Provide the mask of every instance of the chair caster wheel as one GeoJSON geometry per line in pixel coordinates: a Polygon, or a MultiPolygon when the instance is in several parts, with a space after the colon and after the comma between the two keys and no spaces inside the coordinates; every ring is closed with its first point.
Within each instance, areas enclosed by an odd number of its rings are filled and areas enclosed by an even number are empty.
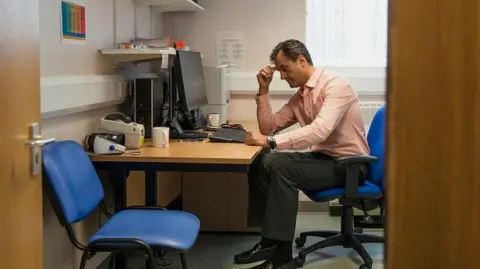
{"type": "Polygon", "coordinates": [[[363,264],[358,268],[361,269],[370,269],[372,268],[366,265],[367,264],[363,264]]]}
{"type": "Polygon", "coordinates": [[[354,233],[358,233],[362,234],[363,232],[363,228],[357,227],[355,228],[354,229],[354,233]]]}
{"type": "Polygon", "coordinates": [[[300,248],[304,246],[306,242],[306,237],[304,237],[300,236],[296,238],[295,241],[296,246],[300,248]]]}
{"type": "Polygon", "coordinates": [[[295,260],[295,264],[297,267],[298,268],[304,267],[303,266],[305,263],[305,258],[296,257],[295,260]]]}
{"type": "Polygon", "coordinates": [[[295,264],[297,267],[298,268],[304,267],[302,266],[304,265],[306,261],[306,257],[299,254],[294,260],[295,264]]]}

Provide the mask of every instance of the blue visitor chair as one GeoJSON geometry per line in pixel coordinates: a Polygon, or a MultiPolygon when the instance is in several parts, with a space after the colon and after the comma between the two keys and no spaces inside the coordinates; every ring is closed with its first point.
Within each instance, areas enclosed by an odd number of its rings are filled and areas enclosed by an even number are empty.
{"type": "Polygon", "coordinates": [[[386,105],[383,105],[376,113],[370,127],[367,137],[368,143],[371,151],[370,156],[356,156],[342,157],[335,160],[346,168],[346,183],[345,188],[339,188],[320,191],[305,191],[305,194],[312,200],[316,202],[327,202],[338,198],[342,206],[341,227],[341,232],[333,231],[313,231],[301,233],[299,237],[294,240],[298,247],[303,247],[308,236],[320,237],[325,239],[303,249],[299,252],[298,256],[295,260],[298,267],[302,267],[305,263],[307,254],[323,248],[335,246],[341,246],[354,249],[360,256],[364,262],[359,269],[371,269],[373,261],[371,257],[362,245],[362,243],[384,243],[384,237],[380,236],[357,233],[354,227],[354,223],[353,206],[364,211],[366,216],[368,216],[367,211],[380,207],[382,214],[381,218],[383,221],[383,195],[385,140],[385,115],[386,105]],[[361,166],[365,167],[368,163],[368,179],[364,184],[359,186],[359,177],[361,166]]]}
{"type": "MultiPolygon", "coordinates": [[[[180,251],[181,260],[183,268],[188,269],[183,253],[190,249],[196,240],[199,230],[200,222],[196,216],[182,211],[169,211],[162,208],[149,207],[132,209],[128,208],[112,216],[94,235],[89,238],[86,246],[79,242],[73,230],[72,225],[87,218],[102,202],[104,198],[104,190],[95,169],[84,150],[79,144],[73,141],[64,141],[46,145],[43,149],[43,161],[44,185],[51,202],[62,226],[66,227],[69,238],[76,247],[83,251],[80,269],[84,269],[88,259],[92,258],[97,252],[112,252],[112,258],[115,253],[142,252],[148,255],[147,268],[156,269],[155,254],[167,249],[180,251]]],[[[110,266],[114,266],[114,259],[111,259],[110,266]]]]}

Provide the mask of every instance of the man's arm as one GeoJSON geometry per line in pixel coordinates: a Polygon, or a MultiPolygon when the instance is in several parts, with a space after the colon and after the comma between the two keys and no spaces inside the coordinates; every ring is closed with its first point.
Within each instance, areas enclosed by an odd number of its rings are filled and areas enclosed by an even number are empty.
{"type": "Polygon", "coordinates": [[[271,135],[280,131],[292,125],[297,122],[292,109],[289,103],[285,104],[279,111],[274,114],[272,113],[272,109],[269,100],[268,94],[259,94],[255,97],[257,104],[257,118],[261,134],[266,135],[271,135]]]}
{"type": "Polygon", "coordinates": [[[275,140],[277,145],[277,149],[280,150],[288,149],[299,150],[304,149],[322,142],[331,134],[343,117],[353,101],[355,100],[356,94],[350,86],[342,83],[343,84],[331,85],[326,91],[325,100],[319,113],[315,119],[311,124],[284,134],[275,135],[275,140]]]}

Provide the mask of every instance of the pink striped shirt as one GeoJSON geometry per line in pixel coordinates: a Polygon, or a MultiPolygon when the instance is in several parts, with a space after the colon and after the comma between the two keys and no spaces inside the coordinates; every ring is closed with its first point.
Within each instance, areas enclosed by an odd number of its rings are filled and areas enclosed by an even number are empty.
{"type": "Polygon", "coordinates": [[[298,122],[302,127],[292,131],[275,135],[278,150],[301,150],[310,147],[312,151],[319,151],[332,156],[344,156],[369,154],[369,148],[365,136],[364,123],[360,111],[358,96],[347,80],[335,75],[329,74],[325,70],[317,69],[308,81],[304,87],[300,88],[280,110],[273,115],[268,95],[256,95],[257,109],[257,117],[261,133],[265,135],[272,135],[298,122]]]}

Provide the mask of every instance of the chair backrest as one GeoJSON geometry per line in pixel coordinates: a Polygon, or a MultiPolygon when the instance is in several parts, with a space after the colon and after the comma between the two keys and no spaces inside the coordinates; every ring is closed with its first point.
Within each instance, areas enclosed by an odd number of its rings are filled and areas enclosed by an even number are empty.
{"type": "Polygon", "coordinates": [[[370,149],[370,155],[377,157],[378,161],[371,164],[369,169],[370,179],[373,183],[380,187],[383,187],[384,176],[385,158],[385,130],[386,120],[385,116],[386,108],[386,103],[377,111],[370,125],[367,137],[368,142],[370,149]]]}
{"type": "Polygon", "coordinates": [[[62,225],[68,225],[82,220],[92,213],[99,204],[104,199],[104,192],[102,184],[93,165],[82,147],[77,143],[73,141],[62,141],[46,145],[43,149],[42,154],[44,179],[48,186],[50,193],[50,199],[59,216],[62,225]]]}

